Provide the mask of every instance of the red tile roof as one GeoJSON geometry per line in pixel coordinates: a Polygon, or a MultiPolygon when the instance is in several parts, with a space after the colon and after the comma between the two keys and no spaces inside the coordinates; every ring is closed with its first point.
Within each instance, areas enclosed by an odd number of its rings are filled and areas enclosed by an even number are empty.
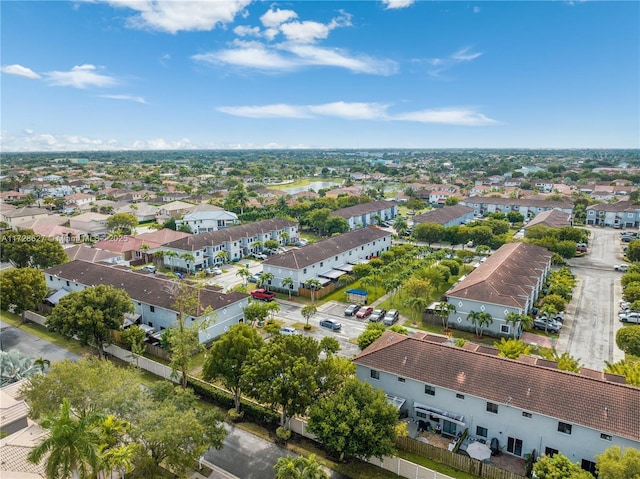
{"type": "Polygon", "coordinates": [[[423,338],[405,336],[387,331],[375,342],[353,359],[356,364],[477,397],[499,404],[503,404],[633,440],[640,441],[640,389],[608,380],[608,375],[602,373],[597,377],[557,370],[553,362],[537,360],[535,364],[531,364],[527,356],[525,361],[513,360],[432,341],[428,335],[423,338]]]}

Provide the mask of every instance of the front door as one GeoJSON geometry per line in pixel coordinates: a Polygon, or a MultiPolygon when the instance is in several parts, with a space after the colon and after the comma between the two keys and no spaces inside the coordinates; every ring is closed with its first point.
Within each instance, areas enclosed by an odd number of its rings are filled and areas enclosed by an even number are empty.
{"type": "Polygon", "coordinates": [[[520,456],[522,455],[522,440],[516,438],[508,437],[507,447],[507,451],[515,455],[520,456]]]}

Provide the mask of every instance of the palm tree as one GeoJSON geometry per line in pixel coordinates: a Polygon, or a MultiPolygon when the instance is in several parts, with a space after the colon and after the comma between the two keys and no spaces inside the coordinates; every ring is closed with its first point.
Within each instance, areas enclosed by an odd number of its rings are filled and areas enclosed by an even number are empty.
{"type": "Polygon", "coordinates": [[[241,277],[243,282],[243,286],[247,287],[247,279],[252,275],[249,269],[245,268],[240,268],[236,273],[236,275],[241,277]]]}
{"type": "Polygon", "coordinates": [[[521,332],[522,328],[530,326],[532,320],[529,316],[522,314],[511,312],[505,316],[505,322],[512,325],[513,333],[513,338],[515,339],[518,332],[521,332]]]}
{"type": "Polygon", "coordinates": [[[322,283],[317,279],[308,279],[305,283],[306,287],[311,290],[311,295],[312,303],[315,302],[315,291],[321,288],[322,287],[322,283]]]}
{"type": "Polygon", "coordinates": [[[407,299],[406,304],[411,308],[412,312],[412,319],[415,323],[416,319],[416,314],[421,313],[428,304],[429,301],[428,298],[420,296],[415,296],[407,299]]]}
{"type": "Polygon", "coordinates": [[[140,246],[140,250],[144,253],[145,263],[148,263],[148,252],[150,249],[150,245],[146,243],[144,243],[140,246]]]}
{"type": "Polygon", "coordinates": [[[436,315],[440,317],[443,323],[443,329],[447,329],[448,319],[451,313],[456,313],[457,310],[454,304],[441,302],[438,306],[435,311],[436,315]]]}
{"type": "Polygon", "coordinates": [[[367,289],[374,284],[374,280],[373,276],[369,275],[364,277],[360,279],[360,285],[365,289],[367,289]]]}
{"type": "Polygon", "coordinates": [[[168,257],[169,259],[170,266],[172,273],[174,269],[173,258],[175,258],[179,256],[177,252],[170,250],[168,250],[164,252],[164,257],[168,257]]]}
{"type": "Polygon", "coordinates": [[[268,292],[270,280],[271,281],[272,281],[274,277],[273,273],[267,272],[263,272],[259,280],[260,285],[265,287],[265,288],[268,292]]]}
{"type": "Polygon", "coordinates": [[[293,279],[290,277],[286,277],[282,280],[281,284],[283,288],[287,288],[288,290],[288,294],[290,300],[291,298],[291,290],[294,284],[293,279]]]}
{"type": "Polygon", "coordinates": [[[248,205],[249,197],[247,191],[242,184],[241,186],[240,186],[233,191],[230,196],[240,207],[240,213],[243,214],[244,212],[244,207],[248,205]]]}
{"type": "Polygon", "coordinates": [[[42,373],[44,373],[51,363],[50,360],[44,358],[44,357],[41,356],[35,360],[34,361],[33,365],[38,368],[39,368],[42,373]]]}
{"type": "Polygon", "coordinates": [[[64,397],[58,416],[46,417],[41,424],[43,428],[49,430],[49,434],[29,453],[28,458],[31,463],[38,464],[46,455],[45,464],[45,472],[47,479],[87,479],[93,477],[99,467],[100,458],[99,449],[101,442],[98,423],[100,416],[95,414],[77,416],[72,412],[68,399],[64,397]]]}
{"type": "Polygon", "coordinates": [[[220,251],[213,257],[217,260],[221,261],[223,265],[224,264],[227,263],[228,259],[228,253],[225,251],[220,251]]]}
{"type": "Polygon", "coordinates": [[[283,231],[280,235],[281,239],[283,240],[283,244],[285,245],[289,245],[290,235],[287,231],[283,231]]]}
{"type": "Polygon", "coordinates": [[[476,328],[476,335],[482,338],[483,328],[493,323],[493,318],[489,313],[481,312],[471,311],[467,317],[476,328]]]}
{"type": "Polygon", "coordinates": [[[300,456],[295,458],[291,456],[284,457],[280,457],[274,467],[274,471],[276,472],[275,479],[328,479],[328,474],[322,469],[322,465],[313,454],[307,458],[300,456]]]}
{"type": "Polygon", "coordinates": [[[253,253],[260,252],[261,248],[262,250],[263,243],[260,241],[256,241],[251,244],[252,251],[253,253]]]}
{"type": "MultiPolygon", "coordinates": [[[[547,318],[554,318],[558,312],[554,306],[550,304],[546,304],[538,311],[544,316],[545,314],[547,318]]],[[[547,333],[547,327],[548,329],[549,320],[545,321],[545,333],[547,333]]]]}
{"type": "Polygon", "coordinates": [[[189,263],[193,264],[195,261],[195,257],[193,254],[189,253],[184,253],[179,255],[180,259],[184,260],[186,264],[186,267],[187,271],[191,271],[192,268],[190,268],[189,263]]]}

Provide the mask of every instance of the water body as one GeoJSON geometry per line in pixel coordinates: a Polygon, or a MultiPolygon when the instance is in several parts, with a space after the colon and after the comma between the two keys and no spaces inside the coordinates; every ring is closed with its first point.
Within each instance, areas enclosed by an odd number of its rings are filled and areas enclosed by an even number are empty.
{"type": "Polygon", "coordinates": [[[299,187],[287,188],[283,188],[279,190],[291,195],[305,191],[312,191],[316,192],[321,189],[328,188],[332,188],[340,186],[343,183],[320,181],[315,181],[305,186],[299,187]]]}

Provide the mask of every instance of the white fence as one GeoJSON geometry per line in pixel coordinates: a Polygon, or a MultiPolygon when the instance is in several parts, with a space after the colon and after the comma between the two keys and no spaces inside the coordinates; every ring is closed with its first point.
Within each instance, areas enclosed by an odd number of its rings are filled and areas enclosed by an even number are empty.
{"type": "Polygon", "coordinates": [[[181,381],[181,373],[175,372],[169,367],[139,355],[138,355],[114,345],[108,345],[103,347],[103,350],[107,353],[123,361],[130,363],[136,363],[137,366],[158,376],[171,381],[178,383],[181,381]]]}
{"type": "Polygon", "coordinates": [[[39,314],[31,311],[25,310],[24,313],[24,317],[25,319],[38,324],[45,327],[46,317],[39,314]]]}

